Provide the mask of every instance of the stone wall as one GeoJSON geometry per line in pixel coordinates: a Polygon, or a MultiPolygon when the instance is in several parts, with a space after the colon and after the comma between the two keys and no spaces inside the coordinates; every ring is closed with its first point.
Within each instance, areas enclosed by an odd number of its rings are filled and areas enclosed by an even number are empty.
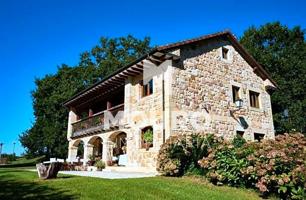
{"type": "Polygon", "coordinates": [[[203,43],[195,47],[187,46],[171,52],[181,56],[180,62],[176,64],[172,77],[172,96],[171,101],[172,107],[172,111],[185,111],[190,113],[178,114],[172,117],[176,123],[172,124],[172,134],[187,132],[204,132],[213,133],[228,138],[232,138],[236,135],[236,131],[244,131],[244,137],[250,140],[254,140],[254,132],[265,134],[265,138],[274,138],[274,132],[270,96],[265,89],[265,81],[254,73],[253,69],[230,44],[229,42],[220,40],[215,40],[203,43]],[[243,108],[238,112],[232,98],[232,85],[241,87],[240,94],[244,104],[243,108]],[[259,109],[250,107],[249,98],[249,90],[260,93],[259,99],[260,105],[259,109]],[[228,60],[223,60],[221,52],[223,46],[229,49],[229,56],[228,60]],[[194,116],[193,112],[202,113],[202,116],[194,116]],[[242,121],[247,122],[247,128],[241,125],[242,121]],[[199,125],[202,129],[197,128],[194,124],[199,125]],[[234,111],[232,115],[230,111],[234,111]]]}
{"type": "Polygon", "coordinates": [[[131,77],[128,81],[125,87],[125,107],[126,105],[125,113],[125,117],[128,121],[130,131],[130,135],[128,137],[128,148],[127,152],[128,156],[128,161],[130,166],[155,167],[156,159],[159,148],[163,141],[162,130],[162,122],[163,118],[162,111],[162,76],[158,75],[153,77],[153,94],[145,97],[141,97],[141,86],[139,83],[143,78],[141,75],[136,77],[131,77]],[[141,147],[141,129],[152,125],[153,129],[153,147],[147,150],[141,147]]]}

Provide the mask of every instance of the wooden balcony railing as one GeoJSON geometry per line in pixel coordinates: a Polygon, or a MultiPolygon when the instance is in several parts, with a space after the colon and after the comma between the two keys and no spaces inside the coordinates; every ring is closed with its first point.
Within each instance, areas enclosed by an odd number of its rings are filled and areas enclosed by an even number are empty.
{"type": "Polygon", "coordinates": [[[75,133],[78,132],[91,128],[101,126],[104,124],[104,113],[107,111],[111,112],[114,117],[115,117],[118,112],[124,110],[124,104],[120,104],[120,105],[115,106],[107,110],[96,113],[93,115],[89,117],[87,117],[76,122],[72,123],[73,130],[72,132],[72,136],[75,136],[75,133]]]}

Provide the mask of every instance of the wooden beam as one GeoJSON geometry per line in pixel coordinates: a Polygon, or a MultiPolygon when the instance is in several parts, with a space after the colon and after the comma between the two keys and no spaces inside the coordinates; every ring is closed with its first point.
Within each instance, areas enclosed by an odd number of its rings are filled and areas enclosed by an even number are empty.
{"type": "Polygon", "coordinates": [[[136,71],[142,73],[143,71],[143,67],[141,68],[135,67],[131,67],[131,70],[136,71]]]}
{"type": "Polygon", "coordinates": [[[133,67],[140,69],[140,70],[143,69],[143,61],[142,64],[137,64],[133,67]]]}
{"type": "Polygon", "coordinates": [[[140,74],[142,72],[135,70],[131,69],[127,69],[126,71],[132,73],[134,73],[136,75],[140,74]]]}
{"type": "Polygon", "coordinates": [[[159,62],[164,62],[166,60],[166,56],[164,55],[163,55],[159,57],[152,55],[151,57],[156,60],[161,61],[159,62]]]}
{"type": "Polygon", "coordinates": [[[154,64],[154,65],[159,66],[161,63],[162,62],[154,60],[151,58],[147,58],[147,60],[154,64]]]}
{"type": "Polygon", "coordinates": [[[123,74],[130,76],[135,76],[139,74],[137,73],[138,74],[130,72],[129,72],[126,70],[123,72],[121,73],[125,73],[123,74]]]}

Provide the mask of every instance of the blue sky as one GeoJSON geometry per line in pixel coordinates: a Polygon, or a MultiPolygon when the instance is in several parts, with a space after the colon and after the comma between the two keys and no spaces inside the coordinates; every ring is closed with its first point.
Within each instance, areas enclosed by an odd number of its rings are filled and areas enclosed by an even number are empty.
{"type": "Polygon", "coordinates": [[[150,35],[153,45],[163,44],[201,35],[229,29],[238,37],[242,35],[244,30],[253,25],[258,26],[267,22],[278,21],[291,27],[298,25],[306,29],[306,0],[276,1],[252,1],[244,0],[192,1],[194,0],[183,1],[177,0],[129,1],[57,0],[18,0],[0,0],[0,103],[1,107],[0,124],[0,142],[4,143],[3,152],[12,154],[13,148],[13,142],[16,141],[16,153],[20,154],[24,151],[18,141],[18,135],[31,126],[34,120],[30,91],[35,89],[34,81],[35,77],[42,77],[47,74],[55,73],[58,65],[65,63],[69,65],[74,65],[78,63],[80,53],[93,47],[99,40],[100,36],[116,37],[131,34],[139,38],[150,35]]]}

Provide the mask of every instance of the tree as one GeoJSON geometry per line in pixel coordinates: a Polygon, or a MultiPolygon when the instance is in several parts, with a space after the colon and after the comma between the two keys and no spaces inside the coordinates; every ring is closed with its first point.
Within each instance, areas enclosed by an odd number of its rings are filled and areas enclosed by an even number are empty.
{"type": "Polygon", "coordinates": [[[32,156],[45,155],[48,157],[61,157],[63,158],[67,156],[68,144],[66,136],[67,134],[67,124],[68,110],[63,107],[62,103],[90,85],[106,76],[135,59],[141,55],[147,53],[150,49],[150,39],[146,37],[142,40],[137,39],[129,35],[130,36],[117,38],[108,38],[102,37],[99,45],[95,46],[91,51],[87,51],[81,54],[78,66],[71,67],[64,64],[59,67],[56,74],[50,74],[40,79],[35,79],[36,88],[32,93],[35,121],[31,127],[20,135],[19,139],[21,143],[26,149],[27,155],[32,156]]]}
{"type": "Polygon", "coordinates": [[[289,132],[294,131],[299,131],[305,133],[306,129],[306,89],[306,45],[304,36],[305,32],[298,26],[291,29],[286,26],[281,24],[278,21],[273,23],[268,23],[258,28],[253,26],[246,30],[240,40],[242,44],[253,56],[269,73],[279,86],[279,89],[274,92],[271,98],[272,102],[273,115],[275,128],[277,133],[289,132]]]}

